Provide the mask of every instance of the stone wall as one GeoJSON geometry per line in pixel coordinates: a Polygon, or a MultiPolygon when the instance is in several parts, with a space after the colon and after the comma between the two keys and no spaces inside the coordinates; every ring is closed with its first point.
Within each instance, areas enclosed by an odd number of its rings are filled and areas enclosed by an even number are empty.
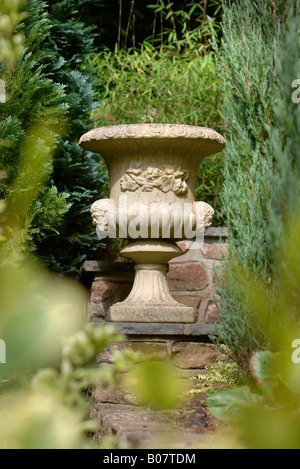
{"type": "MultiPolygon", "coordinates": [[[[127,346],[140,351],[141,357],[163,359],[168,361],[181,372],[193,373],[224,358],[211,342],[208,336],[216,333],[213,325],[217,319],[217,309],[215,305],[216,291],[215,271],[222,267],[223,258],[227,252],[227,230],[223,228],[209,228],[206,233],[204,243],[200,249],[192,249],[192,241],[178,242],[185,254],[169,262],[169,270],[167,274],[168,285],[173,296],[179,302],[193,307],[195,311],[195,322],[190,324],[176,323],[145,323],[123,322],[114,323],[118,332],[126,334],[128,339],[122,346],[127,346]]],[[[106,316],[109,308],[112,304],[124,300],[130,292],[134,277],[134,264],[130,262],[114,262],[86,261],[82,268],[82,278],[91,290],[90,302],[88,312],[88,320],[94,323],[106,324],[106,316]]],[[[101,356],[101,361],[111,361],[110,351],[101,356]]]]}

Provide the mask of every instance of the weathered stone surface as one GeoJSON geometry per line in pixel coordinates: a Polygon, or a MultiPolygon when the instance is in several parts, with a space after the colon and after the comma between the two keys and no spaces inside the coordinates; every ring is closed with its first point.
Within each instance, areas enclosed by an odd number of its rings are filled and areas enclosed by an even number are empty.
{"type": "Polygon", "coordinates": [[[169,271],[167,275],[167,279],[169,287],[171,291],[193,291],[202,290],[206,288],[209,284],[207,273],[205,269],[201,263],[174,264],[169,265],[169,271]]]}
{"type": "Polygon", "coordinates": [[[102,322],[105,318],[107,313],[108,308],[106,306],[105,308],[105,303],[98,302],[100,303],[89,302],[88,307],[88,321],[90,322],[97,321],[101,320],[102,322]]]}
{"type": "Polygon", "coordinates": [[[183,264],[195,262],[200,262],[203,258],[202,252],[200,248],[198,249],[187,249],[182,256],[179,257],[175,259],[170,260],[169,265],[170,266],[173,264],[183,264]]]}
{"type": "Polygon", "coordinates": [[[104,436],[113,434],[117,437],[119,442],[128,442],[132,448],[140,448],[144,446],[149,437],[157,436],[159,438],[161,433],[170,432],[170,422],[167,422],[163,415],[148,408],[129,405],[119,405],[107,403],[108,404],[99,404],[97,407],[98,411],[94,415],[100,422],[100,431],[98,435],[99,439],[104,436]]]}
{"type": "Polygon", "coordinates": [[[97,403],[91,414],[91,418],[96,418],[100,424],[100,429],[96,437],[99,441],[104,436],[114,435],[119,444],[126,444],[133,449],[180,449],[184,450],[197,448],[205,435],[210,434],[216,430],[216,421],[208,412],[199,406],[190,413],[179,412],[175,410],[158,412],[146,407],[106,403],[97,403]]]}
{"type": "Polygon", "coordinates": [[[100,279],[94,281],[91,288],[91,301],[95,303],[103,302],[107,302],[111,304],[118,301],[123,301],[128,295],[131,289],[132,285],[131,283],[110,282],[105,280],[100,279]]]}
{"type": "Polygon", "coordinates": [[[216,305],[214,302],[210,301],[207,307],[207,309],[205,317],[205,322],[208,324],[212,324],[218,321],[218,310],[216,305]]]}
{"type": "Polygon", "coordinates": [[[92,273],[95,275],[100,274],[101,277],[108,275],[109,277],[113,274],[116,278],[120,276],[123,277],[124,273],[127,277],[130,276],[134,277],[134,262],[122,262],[106,261],[88,260],[83,263],[81,269],[81,273],[92,273]]]}
{"type": "Polygon", "coordinates": [[[217,335],[216,331],[213,325],[207,324],[198,323],[194,324],[188,325],[189,329],[189,332],[187,332],[187,336],[188,334],[192,337],[195,336],[198,336],[217,335]]]}
{"type": "Polygon", "coordinates": [[[165,359],[167,355],[167,346],[165,342],[160,342],[152,341],[154,342],[144,341],[140,341],[126,341],[119,344],[114,345],[110,347],[97,356],[97,361],[102,362],[113,363],[113,352],[116,350],[122,350],[126,348],[130,349],[137,353],[137,361],[142,361],[148,359],[165,359]]]}
{"type": "Polygon", "coordinates": [[[109,310],[107,318],[111,321],[122,322],[122,321],[129,322],[137,322],[150,323],[154,322],[171,323],[190,323],[195,321],[195,313],[193,308],[179,304],[170,306],[168,305],[148,305],[138,302],[134,304],[130,304],[119,303],[112,306],[109,310]]]}
{"type": "Polygon", "coordinates": [[[218,243],[220,239],[221,238],[226,240],[228,237],[228,228],[226,227],[214,227],[212,226],[208,228],[205,233],[205,237],[206,241],[208,239],[213,241],[211,242],[215,242],[218,243]]]}
{"type": "Polygon", "coordinates": [[[192,342],[178,341],[173,344],[172,348],[172,352],[171,359],[173,364],[181,368],[203,368],[206,366],[216,365],[218,361],[225,360],[226,356],[219,352],[215,345],[197,342],[192,342]]]}
{"type": "MultiPolygon", "coordinates": [[[[212,334],[217,334],[213,326],[209,324],[194,323],[192,324],[168,323],[146,323],[124,322],[113,322],[114,325],[118,333],[133,336],[155,336],[159,337],[166,336],[188,336],[193,337],[206,336],[212,334]]],[[[102,324],[113,324],[109,322],[105,322],[102,324]]]]}
{"type": "Polygon", "coordinates": [[[129,341],[124,343],[124,348],[129,348],[138,353],[138,360],[157,359],[166,359],[167,355],[167,346],[165,342],[149,342],[133,341],[129,341]]]}
{"type": "MultiPolygon", "coordinates": [[[[114,325],[118,333],[128,335],[149,336],[178,335],[184,335],[184,324],[176,323],[153,323],[117,322],[113,322],[114,325]]],[[[106,322],[106,324],[113,324],[110,322],[106,322]]]]}
{"type": "Polygon", "coordinates": [[[181,240],[183,241],[179,241],[175,243],[179,246],[183,253],[187,252],[191,246],[193,242],[192,240],[181,240]]]}
{"type": "Polygon", "coordinates": [[[128,386],[123,378],[122,383],[107,387],[100,384],[93,388],[91,395],[93,402],[98,403],[116,404],[123,405],[140,405],[142,404],[136,395],[132,394],[132,390],[128,386]]]}
{"type": "Polygon", "coordinates": [[[228,249],[227,244],[210,244],[204,243],[201,249],[203,256],[207,259],[211,259],[222,260],[224,256],[226,257],[228,253],[228,249]]]}
{"type": "Polygon", "coordinates": [[[91,301],[95,303],[104,302],[108,300],[112,301],[113,297],[112,293],[107,282],[99,280],[97,280],[93,282],[91,289],[91,301]]]}
{"type": "Polygon", "coordinates": [[[201,300],[201,298],[196,296],[182,295],[173,294],[174,299],[179,303],[183,304],[190,307],[193,307],[195,312],[195,317],[196,317],[201,300]]]}

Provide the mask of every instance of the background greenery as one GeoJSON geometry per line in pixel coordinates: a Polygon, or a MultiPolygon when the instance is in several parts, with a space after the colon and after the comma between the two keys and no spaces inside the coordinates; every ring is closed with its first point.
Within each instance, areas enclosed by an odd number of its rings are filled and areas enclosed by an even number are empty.
{"type": "MultiPolygon", "coordinates": [[[[97,86],[99,102],[93,116],[98,126],[126,123],[154,122],[159,123],[181,123],[211,127],[223,133],[224,127],[221,113],[222,93],[214,59],[209,40],[213,30],[217,38],[220,31],[219,17],[221,4],[215,1],[207,2],[175,3],[159,1],[155,4],[147,4],[149,15],[153,17],[152,31],[150,36],[139,43],[135,39],[129,48],[130,36],[134,34],[132,21],[134,10],[129,15],[126,29],[120,29],[118,40],[113,50],[106,47],[100,52],[93,54],[91,63],[95,69],[98,82],[97,86]],[[212,16],[208,16],[208,10],[212,16]]],[[[221,208],[219,194],[222,183],[222,154],[207,158],[200,166],[196,188],[196,198],[211,204],[216,211],[214,224],[219,225],[225,223],[220,214],[221,208]]]]}
{"type": "MultiPolygon", "coordinates": [[[[90,383],[89,379],[112,380],[103,369],[98,376],[89,366],[98,350],[115,340],[112,331],[81,331],[61,349],[57,341],[83,327],[73,316],[80,317],[85,299],[84,291],[49,274],[36,259],[62,274],[75,275],[86,257],[104,259],[111,247],[97,240],[88,209],[96,198],[108,195],[108,180],[105,167],[98,156],[83,151],[77,146],[80,135],[93,126],[134,122],[171,122],[213,126],[227,137],[225,153],[205,160],[199,173],[196,195],[217,208],[216,223],[229,226],[229,256],[218,279],[221,300],[218,344],[234,362],[235,378],[226,382],[237,383],[241,372],[247,385],[210,398],[210,410],[220,418],[241,420],[248,425],[237,428],[243,445],[299,447],[299,372],[289,364],[291,341],[299,336],[299,202],[300,198],[299,157],[299,105],[292,101],[292,81],[299,76],[299,0],[245,0],[219,1],[181,2],[159,1],[140,6],[133,0],[114,3],[122,8],[109,8],[112,2],[93,0],[58,0],[40,1],[2,0],[1,11],[4,21],[0,39],[0,77],[6,84],[6,103],[0,103],[0,289],[1,310],[0,335],[10,343],[12,360],[8,368],[1,367],[1,389],[0,410],[6,409],[13,390],[13,402],[21,403],[7,413],[0,438],[13,447],[31,447],[46,443],[58,447],[80,447],[85,445],[86,401],[82,392],[90,383]],[[52,428],[44,441],[39,440],[41,428],[52,428]],[[28,432],[28,422],[33,412],[38,417],[28,432]],[[273,440],[266,438],[272,428],[276,429],[273,440]],[[54,409],[60,409],[64,419],[58,419],[54,409]],[[35,374],[44,365],[51,368],[35,374]],[[23,255],[31,251],[35,257],[23,255]]],[[[150,366],[149,374],[139,383],[144,399],[151,399],[150,379],[154,368],[150,366]]],[[[163,395],[160,404],[169,401],[163,395]]],[[[143,369],[137,376],[145,376],[143,369]]]]}
{"type": "MultiPolygon", "coordinates": [[[[8,106],[1,106],[2,117],[1,136],[3,142],[9,140],[9,146],[2,145],[1,170],[1,199],[7,198],[17,174],[23,148],[22,139],[30,126],[38,122],[49,123],[49,135],[52,139],[51,156],[45,163],[45,176],[43,185],[38,188],[39,195],[32,204],[30,212],[24,211],[27,217],[21,242],[24,249],[33,250],[46,266],[65,275],[77,275],[85,258],[101,259],[114,258],[118,253],[117,245],[99,240],[91,223],[89,208],[94,201],[109,194],[108,176],[104,162],[96,155],[82,150],[78,145],[79,137],[93,126],[134,122],[168,122],[210,126],[222,131],[222,117],[220,111],[222,95],[209,40],[213,30],[219,35],[220,3],[215,1],[183,3],[160,2],[141,5],[134,2],[120,2],[120,9],[107,11],[108,3],[100,0],[50,0],[43,2],[28,0],[25,5],[26,17],[19,27],[25,39],[25,49],[10,72],[2,65],[2,76],[7,85],[8,106]],[[114,44],[101,25],[108,25],[118,23],[114,44]],[[145,19],[145,29],[136,19],[145,19]]],[[[195,196],[210,203],[216,210],[215,224],[223,224],[219,194],[222,182],[222,154],[208,158],[201,166],[195,196]]],[[[6,237],[11,233],[15,217],[13,210],[10,219],[5,221],[6,237]]],[[[7,242],[5,249],[13,249],[12,243],[7,242]]],[[[27,180],[28,187],[32,186],[32,181],[27,180]]],[[[41,138],[35,135],[32,140],[41,138]]]]}
{"type": "MultiPolygon", "coordinates": [[[[45,67],[37,66],[40,48],[33,55],[29,49],[26,35],[43,34],[48,27],[47,17],[42,10],[44,6],[33,1],[27,4],[26,23],[21,23],[25,17],[21,11],[23,1],[8,1],[0,4],[0,12],[6,19],[6,31],[0,39],[3,76],[7,79],[7,108],[11,104],[11,117],[4,114],[0,124],[6,137],[1,142],[3,147],[2,160],[5,199],[1,201],[0,302],[0,330],[1,344],[6,343],[6,362],[0,365],[0,412],[1,418],[0,449],[82,449],[99,448],[99,442],[92,437],[98,429],[98,423],[90,418],[91,405],[88,391],[95,385],[108,386],[116,382],[121,372],[126,371],[134,362],[134,355],[128,351],[114,352],[113,364],[100,365],[96,364],[96,356],[108,346],[123,340],[122,336],[116,335],[113,327],[95,327],[91,324],[84,326],[84,311],[87,301],[87,292],[78,282],[50,273],[35,256],[29,255],[33,230],[31,225],[33,208],[47,191],[47,183],[52,167],[52,154],[61,142],[57,121],[61,123],[65,115],[57,104],[64,98],[62,87],[57,85],[43,73],[45,67]],[[27,117],[35,108],[38,112],[27,126],[18,107],[23,101],[11,102],[11,92],[18,83],[10,83],[9,78],[20,73],[20,82],[24,89],[25,99],[30,90],[34,99],[26,101],[29,107],[27,117]],[[9,118],[15,119],[17,130],[21,129],[15,142],[7,129],[9,118]],[[29,22],[30,6],[38,16],[33,14],[29,22]],[[27,83],[22,74],[28,68],[27,83]],[[16,33],[15,28],[20,24],[21,32],[16,33]]],[[[169,379],[159,381],[159,389],[144,386],[141,390],[141,396],[160,406],[169,403],[168,387],[172,377],[166,366],[162,364],[154,369],[169,379]]],[[[135,367],[131,377],[133,387],[141,386],[140,376],[148,384],[153,372],[149,363],[144,367],[142,363],[135,367]]]]}

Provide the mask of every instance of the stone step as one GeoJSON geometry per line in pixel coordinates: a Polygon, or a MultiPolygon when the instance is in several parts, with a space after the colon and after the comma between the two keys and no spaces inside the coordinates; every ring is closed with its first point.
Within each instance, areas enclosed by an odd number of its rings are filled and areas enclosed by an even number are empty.
{"type": "Polygon", "coordinates": [[[156,411],[147,407],[106,403],[98,403],[97,407],[94,412],[93,416],[97,418],[100,424],[100,430],[97,436],[100,442],[104,437],[113,436],[116,438],[117,444],[130,449],[166,449],[170,448],[183,449],[188,449],[195,448],[200,444],[204,436],[213,429],[210,418],[205,411],[194,410],[196,412],[181,414],[176,411],[156,411]]]}

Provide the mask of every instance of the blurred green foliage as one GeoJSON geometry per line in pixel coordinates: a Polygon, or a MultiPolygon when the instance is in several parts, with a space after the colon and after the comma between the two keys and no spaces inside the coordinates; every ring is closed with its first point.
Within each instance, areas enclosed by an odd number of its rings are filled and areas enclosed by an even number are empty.
{"type": "Polygon", "coordinates": [[[246,272],[243,265],[236,273],[241,282],[247,287],[250,308],[254,320],[265,325],[264,333],[268,341],[269,346],[268,350],[261,350],[252,355],[249,363],[250,377],[248,381],[244,386],[210,395],[207,402],[209,409],[215,417],[232,422],[234,426],[232,430],[242,444],[248,447],[260,449],[300,449],[300,370],[299,356],[300,332],[300,296],[299,292],[300,272],[300,216],[296,218],[286,227],[282,245],[275,264],[276,278],[267,290],[263,281],[254,276],[252,272],[246,272]]]}
{"type": "Polygon", "coordinates": [[[126,382],[129,387],[138,400],[141,405],[146,405],[156,410],[165,410],[174,408],[179,403],[182,387],[176,374],[172,368],[168,363],[162,360],[158,360],[148,359],[136,365],[130,369],[126,377],[126,382]]]}
{"type": "Polygon", "coordinates": [[[21,32],[15,32],[16,28],[26,16],[26,12],[21,12],[21,8],[24,4],[24,0],[2,0],[1,5],[0,30],[1,30],[0,45],[0,54],[1,60],[3,60],[10,66],[13,64],[15,59],[20,55],[24,48],[24,34],[21,32]]]}
{"type": "Polygon", "coordinates": [[[98,429],[98,423],[89,418],[91,405],[88,399],[87,389],[100,383],[110,385],[115,382],[115,378],[120,369],[124,370],[125,357],[117,358],[114,366],[98,366],[95,361],[96,355],[112,343],[118,342],[123,337],[115,335],[114,328],[96,328],[90,325],[82,329],[82,310],[86,299],[85,294],[77,285],[43,271],[43,266],[39,272],[36,265],[30,267],[30,260],[22,258],[21,263],[11,270],[8,265],[1,267],[6,279],[3,283],[6,288],[5,296],[1,290],[1,307],[5,313],[0,322],[0,335],[4,338],[6,345],[6,364],[1,364],[0,407],[1,422],[0,437],[0,448],[5,449],[76,449],[92,447],[95,443],[87,437],[98,429]],[[18,291],[18,301],[12,301],[14,282],[26,273],[26,277],[22,279],[24,291],[18,291]],[[49,365],[53,368],[40,368],[49,365]]]}
{"type": "Polygon", "coordinates": [[[1,232],[2,240],[6,238],[5,249],[2,245],[2,256],[4,248],[6,254],[35,248],[34,236],[42,236],[46,233],[55,232],[68,208],[67,195],[63,192],[59,193],[54,185],[46,187],[46,180],[52,169],[52,156],[59,139],[59,134],[63,130],[62,119],[67,108],[59,103],[64,93],[61,85],[56,85],[47,75],[41,61],[40,46],[49,31],[49,25],[41,4],[33,0],[27,0],[26,5],[30,12],[19,11],[25,8],[24,2],[2,2],[0,6],[1,18],[7,27],[1,30],[1,41],[5,43],[4,50],[0,48],[0,76],[5,84],[5,101],[0,106],[0,166],[1,232]],[[4,216],[3,211],[4,204],[6,207],[4,216]],[[23,205],[23,210],[18,205],[23,205]]]}
{"type": "Polygon", "coordinates": [[[94,116],[98,123],[104,125],[145,122],[159,122],[166,123],[170,122],[182,124],[205,125],[210,122],[212,126],[217,127],[221,126],[221,116],[219,107],[220,93],[213,56],[209,54],[202,56],[197,49],[192,50],[187,54],[171,56],[169,48],[159,49],[144,41],[140,50],[114,51],[105,50],[101,53],[93,56],[92,63],[96,70],[99,83],[99,94],[101,101],[94,116]]]}
{"type": "Polygon", "coordinates": [[[96,355],[106,347],[120,340],[112,328],[98,329],[91,326],[83,330],[88,295],[81,285],[49,272],[33,257],[23,252],[27,242],[32,209],[44,183],[46,170],[51,160],[54,139],[46,127],[40,125],[31,130],[23,139],[22,159],[19,163],[17,175],[6,199],[1,204],[0,284],[0,338],[5,343],[6,362],[0,364],[0,448],[19,449],[54,449],[90,447],[88,432],[96,429],[95,424],[90,423],[89,415],[90,407],[86,391],[88,387],[99,382],[108,384],[112,383],[120,367],[124,368],[124,357],[118,359],[113,367],[98,366],[94,363],[96,355]]]}
{"type": "MultiPolygon", "coordinates": [[[[84,316],[83,312],[87,305],[87,292],[73,280],[68,280],[49,272],[34,259],[22,255],[14,257],[10,256],[0,266],[0,336],[6,345],[6,363],[0,363],[0,449],[62,449],[103,448],[107,446],[108,441],[99,441],[97,435],[100,422],[90,417],[91,411],[95,404],[89,397],[93,388],[102,389],[119,383],[121,376],[138,402],[156,409],[169,409],[177,403],[179,390],[178,380],[165,362],[147,360],[141,362],[136,353],[123,347],[122,351],[112,350],[112,363],[98,363],[96,357],[110,347],[124,340],[124,336],[116,334],[114,326],[97,326],[90,324],[84,325],[84,316]]],[[[108,443],[118,448],[118,440],[108,443]]]]}
{"type": "Polygon", "coordinates": [[[195,381],[197,385],[184,394],[189,395],[202,394],[203,398],[198,402],[206,408],[207,406],[206,397],[220,389],[232,389],[245,383],[245,377],[240,374],[238,365],[234,362],[228,361],[220,361],[217,365],[207,366],[205,368],[205,373],[200,373],[198,376],[189,378],[195,381]]]}
{"type": "MultiPolygon", "coordinates": [[[[300,372],[299,363],[292,362],[292,341],[289,348],[282,352],[261,351],[254,354],[250,362],[251,378],[250,385],[219,392],[209,396],[207,402],[209,409],[214,416],[220,419],[232,422],[231,430],[245,446],[257,449],[300,449],[300,396],[299,392],[300,378],[300,372]]],[[[299,337],[293,328],[290,332],[291,337],[299,337]]]]}

